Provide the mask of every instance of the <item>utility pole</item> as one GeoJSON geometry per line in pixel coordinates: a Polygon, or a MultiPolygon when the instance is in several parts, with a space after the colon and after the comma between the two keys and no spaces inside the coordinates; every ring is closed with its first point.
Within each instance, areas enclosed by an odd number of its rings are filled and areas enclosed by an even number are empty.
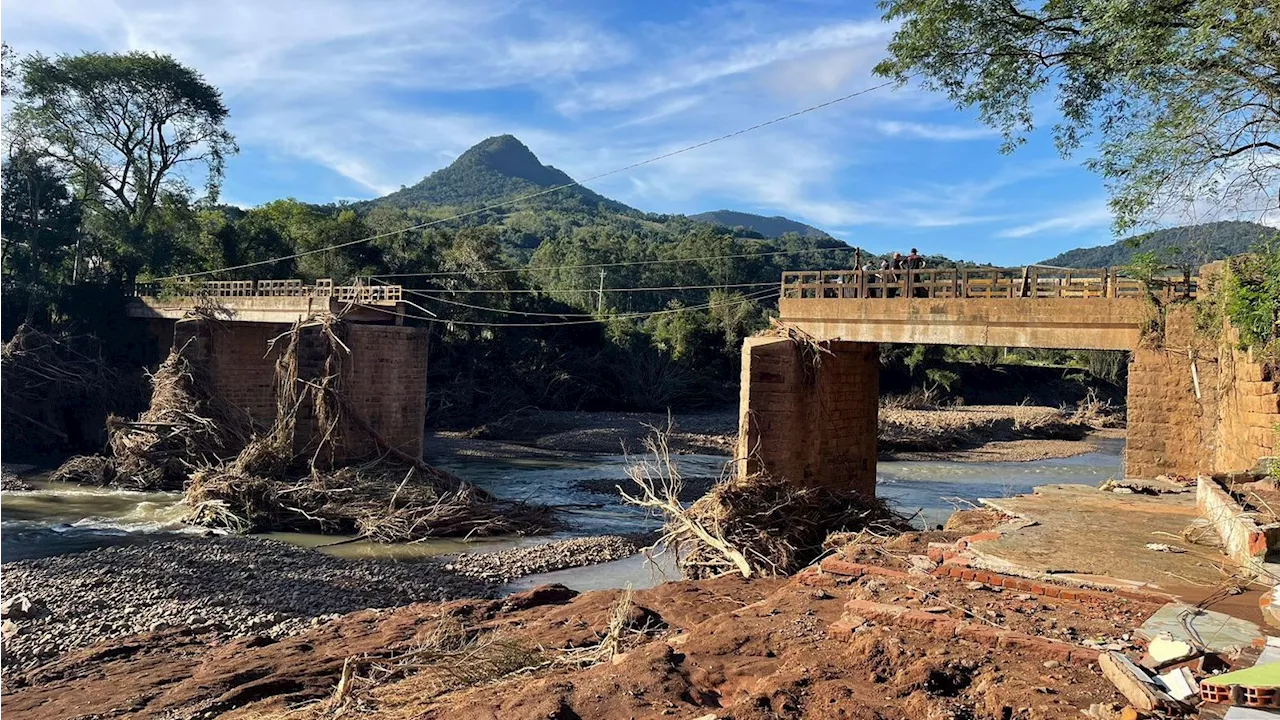
{"type": "Polygon", "coordinates": [[[603,301],[604,297],[603,293],[605,276],[605,270],[601,267],[599,277],[598,301],[597,306],[597,315],[602,315],[603,311],[603,301]]]}

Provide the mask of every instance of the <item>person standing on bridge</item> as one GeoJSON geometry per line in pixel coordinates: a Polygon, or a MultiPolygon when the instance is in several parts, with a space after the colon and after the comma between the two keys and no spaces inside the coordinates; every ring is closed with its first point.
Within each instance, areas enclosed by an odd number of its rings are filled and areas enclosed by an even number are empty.
{"type": "MultiPolygon", "coordinates": [[[[900,252],[894,252],[889,265],[892,271],[889,276],[891,283],[895,285],[903,282],[904,278],[902,271],[907,269],[905,260],[900,252]]],[[[901,293],[900,289],[892,287],[887,289],[887,297],[898,297],[901,293]]]]}
{"type": "MultiPolygon", "coordinates": [[[[925,267],[925,261],[916,248],[912,248],[905,260],[908,274],[925,267]]],[[[914,287],[914,281],[919,279],[916,275],[910,275],[913,282],[913,297],[928,297],[929,292],[927,287],[914,287]]]]}

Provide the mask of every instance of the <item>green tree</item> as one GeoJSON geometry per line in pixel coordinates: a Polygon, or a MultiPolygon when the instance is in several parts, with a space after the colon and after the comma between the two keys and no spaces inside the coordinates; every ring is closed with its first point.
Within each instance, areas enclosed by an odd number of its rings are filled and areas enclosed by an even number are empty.
{"type": "Polygon", "coordinates": [[[205,170],[204,185],[210,199],[217,197],[226,156],[238,150],[225,124],[228,113],[219,92],[198,73],[166,55],[135,52],[123,54],[89,53],[49,58],[36,54],[21,61],[22,87],[13,113],[15,134],[29,150],[52,157],[69,176],[90,210],[104,217],[115,241],[113,262],[116,275],[130,281],[143,271],[162,272],[165,268],[151,265],[157,258],[171,255],[149,247],[149,224],[166,196],[191,196],[188,178],[197,167],[205,170]]]}
{"type": "Polygon", "coordinates": [[[3,230],[3,270],[29,288],[27,318],[31,320],[37,301],[42,297],[47,297],[49,286],[65,280],[64,270],[72,272],[72,249],[78,240],[81,208],[71,195],[64,179],[50,161],[33,153],[20,151],[5,162],[0,174],[0,226],[3,230]]]}
{"type": "Polygon", "coordinates": [[[1081,148],[1089,133],[1098,134],[1098,153],[1086,163],[1107,178],[1118,231],[1149,218],[1165,204],[1209,199],[1223,201],[1248,195],[1275,198],[1280,165],[1274,161],[1280,146],[1280,54],[1277,50],[1280,17],[1273,0],[884,0],[885,20],[900,24],[876,72],[903,81],[917,76],[925,87],[945,92],[959,107],[976,107],[983,121],[1004,133],[1006,152],[1023,142],[1033,127],[1033,110],[1041,92],[1053,93],[1061,119],[1054,128],[1056,144],[1065,156],[1081,148]]]}
{"type": "Polygon", "coordinates": [[[15,90],[18,77],[16,63],[16,53],[11,46],[6,43],[0,43],[0,95],[9,95],[15,90]]]}

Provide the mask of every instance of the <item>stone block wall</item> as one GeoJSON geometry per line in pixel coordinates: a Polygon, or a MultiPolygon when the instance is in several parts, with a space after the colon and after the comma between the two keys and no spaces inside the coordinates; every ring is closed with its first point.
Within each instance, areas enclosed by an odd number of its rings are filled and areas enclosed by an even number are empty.
{"type": "Polygon", "coordinates": [[[1125,456],[1125,473],[1127,477],[1150,478],[1163,474],[1188,476],[1239,471],[1251,468],[1260,457],[1277,454],[1277,428],[1280,424],[1280,377],[1236,347],[1238,337],[1229,326],[1222,333],[1221,342],[1211,342],[1195,331],[1194,307],[1182,304],[1168,309],[1164,338],[1160,348],[1141,347],[1133,352],[1129,368],[1128,391],[1128,438],[1125,456]]]}
{"type": "Polygon", "coordinates": [[[826,344],[832,353],[815,355],[799,344],[780,338],[747,338],[743,344],[740,408],[740,427],[737,455],[739,473],[764,472],[784,477],[799,485],[853,488],[870,495],[875,493],[876,448],[879,383],[877,344],[833,341],[826,344]]]}

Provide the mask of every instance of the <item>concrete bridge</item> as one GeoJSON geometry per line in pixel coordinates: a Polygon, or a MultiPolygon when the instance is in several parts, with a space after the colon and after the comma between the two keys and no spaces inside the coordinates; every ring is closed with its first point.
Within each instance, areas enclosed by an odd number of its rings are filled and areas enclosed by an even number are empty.
{"type": "Polygon", "coordinates": [[[1165,310],[1163,344],[1147,347],[1143,337],[1158,312],[1143,283],[1111,270],[956,268],[881,272],[831,271],[783,273],[780,303],[780,320],[825,345],[825,352],[784,338],[747,338],[742,351],[738,460],[740,472],[766,471],[806,485],[852,485],[874,494],[879,387],[878,342],[1131,351],[1128,394],[1129,439],[1125,455],[1125,474],[1135,478],[1245,469],[1277,448],[1273,424],[1280,422],[1277,385],[1267,369],[1225,346],[1209,345],[1195,333],[1191,303],[1197,292],[1198,278],[1168,278],[1155,293],[1165,310]]]}
{"type": "MultiPolygon", "coordinates": [[[[355,413],[390,446],[416,457],[421,456],[424,430],[428,340],[426,328],[403,326],[404,304],[399,286],[337,285],[324,278],[309,286],[299,279],[211,281],[170,286],[140,285],[127,308],[128,316],[144,320],[162,347],[183,348],[189,360],[205,367],[217,393],[249,414],[258,424],[269,428],[277,413],[275,363],[286,343],[272,341],[289,332],[294,323],[327,313],[342,316],[344,346],[349,350],[340,361],[342,393],[349,413],[355,413]]],[[[304,330],[300,342],[300,379],[311,382],[324,377],[328,346],[315,327],[304,330]]],[[[359,459],[382,451],[359,422],[339,433],[334,460],[359,459]]],[[[306,445],[309,428],[299,420],[300,443],[306,445]]]]}

